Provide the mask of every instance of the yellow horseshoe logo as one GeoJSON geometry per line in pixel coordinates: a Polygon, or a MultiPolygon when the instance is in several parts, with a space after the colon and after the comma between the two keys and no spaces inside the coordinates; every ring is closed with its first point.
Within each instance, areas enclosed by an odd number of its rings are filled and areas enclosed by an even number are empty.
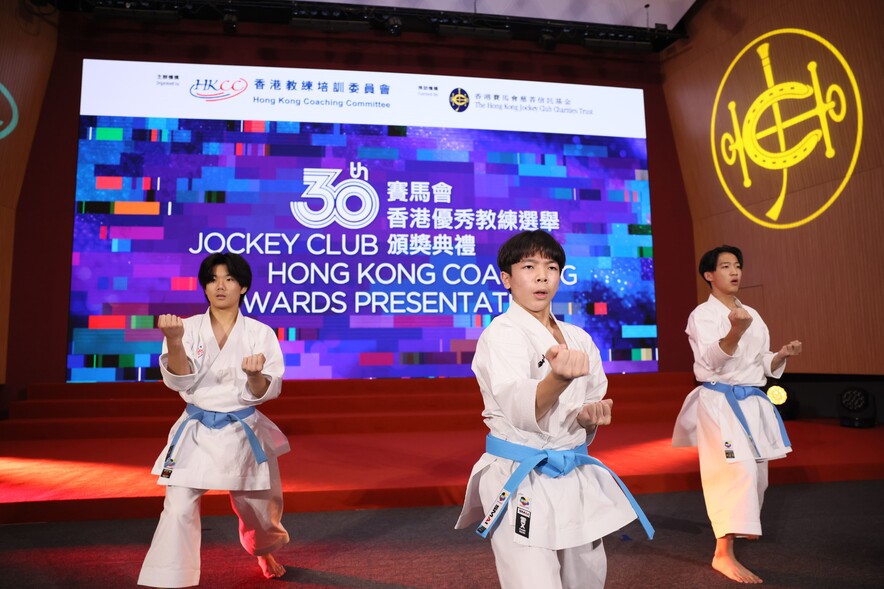
{"type": "Polygon", "coordinates": [[[716,94],[711,123],[711,145],[714,164],[719,181],[732,202],[747,218],[765,227],[780,229],[794,228],[812,221],[828,209],[843,191],[855,168],[862,139],[862,106],[856,79],[846,60],[831,43],[816,34],[799,29],[779,29],[758,37],[742,49],[726,71],[716,94]],[[801,175],[806,169],[840,178],[840,185],[827,195],[809,194],[808,181],[802,183],[801,175]],[[814,57],[797,70],[794,65],[796,55],[814,57]],[[726,98],[727,109],[720,108],[726,98]]]}
{"type": "Polygon", "coordinates": [[[771,152],[762,147],[757,129],[760,120],[767,110],[782,100],[793,99],[802,99],[808,97],[812,91],[811,87],[801,84],[787,83],[777,85],[757,98],[749,108],[743,124],[743,135],[746,139],[746,150],[749,157],[758,165],[767,169],[781,169],[791,167],[804,159],[812,152],[822,135],[821,130],[812,130],[793,147],[779,152],[771,152]]]}

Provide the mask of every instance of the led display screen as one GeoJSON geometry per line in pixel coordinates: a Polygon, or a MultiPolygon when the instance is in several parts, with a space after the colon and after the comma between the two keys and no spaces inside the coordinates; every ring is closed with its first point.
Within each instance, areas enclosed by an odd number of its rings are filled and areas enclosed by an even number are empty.
{"type": "Polygon", "coordinates": [[[643,99],[641,90],[520,81],[372,72],[85,60],[80,115],[67,372],[69,381],[155,380],[162,339],[154,318],[163,312],[187,316],[204,312],[208,305],[196,277],[201,259],[216,250],[242,253],[255,275],[241,311],[271,326],[278,333],[289,379],[471,377],[470,363],[479,333],[510,304],[495,262],[499,245],[519,230],[546,229],[563,243],[568,258],[552,310],[558,318],[584,327],[598,344],[607,372],[644,372],[657,370],[654,272],[643,99]]]}

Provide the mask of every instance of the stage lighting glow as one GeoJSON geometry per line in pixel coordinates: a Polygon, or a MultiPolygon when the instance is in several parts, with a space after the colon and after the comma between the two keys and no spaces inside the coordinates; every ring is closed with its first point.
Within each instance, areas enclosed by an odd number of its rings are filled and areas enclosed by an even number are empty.
{"type": "Polygon", "coordinates": [[[786,389],[779,385],[775,385],[768,388],[767,395],[771,402],[775,405],[780,406],[784,404],[788,400],[788,395],[786,389]]]}
{"type": "Polygon", "coordinates": [[[82,500],[118,497],[122,489],[140,496],[162,496],[163,490],[148,473],[144,465],[127,465],[115,463],[81,460],[69,460],[33,457],[5,456],[0,458],[0,505],[28,501],[82,500]],[[102,484],[95,483],[103,480],[102,484]]]}
{"type": "Polygon", "coordinates": [[[769,400],[773,403],[783,420],[795,419],[798,415],[799,406],[798,401],[793,391],[791,391],[783,385],[777,382],[771,382],[764,390],[769,400]]]}

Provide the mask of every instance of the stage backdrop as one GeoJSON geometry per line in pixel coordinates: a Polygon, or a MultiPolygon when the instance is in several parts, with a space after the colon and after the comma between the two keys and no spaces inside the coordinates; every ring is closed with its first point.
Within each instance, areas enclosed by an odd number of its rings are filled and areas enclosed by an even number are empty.
{"type": "Polygon", "coordinates": [[[286,357],[286,378],[466,377],[480,331],[510,304],[495,262],[498,246],[517,231],[544,229],[562,241],[568,257],[552,312],[558,317],[587,329],[600,349],[606,372],[644,372],[658,369],[652,232],[643,91],[635,89],[492,79],[354,71],[87,60],[83,65],[70,301],[68,381],[155,380],[162,338],[154,322],[161,312],[187,316],[205,312],[206,300],[195,275],[200,262],[209,252],[230,251],[243,254],[253,267],[254,280],[242,310],[276,329],[286,357]]]}
{"type": "MultiPolygon", "coordinates": [[[[236,35],[223,35],[218,23],[187,21],[152,24],[93,19],[87,14],[61,13],[57,51],[19,201],[16,224],[10,322],[8,386],[0,392],[8,400],[23,397],[30,382],[65,382],[69,377],[71,288],[73,276],[72,236],[76,213],[82,72],[87,59],[188,63],[237,64],[246,67],[302,68],[524,80],[637,89],[644,95],[649,195],[653,211],[653,247],[659,371],[690,369],[690,350],[683,332],[685,319],[693,306],[693,247],[689,213],[663,93],[657,55],[633,53],[607,53],[564,44],[549,52],[532,43],[452,38],[406,32],[396,38],[370,32],[360,33],[293,32],[290,26],[241,23],[236,35]]],[[[200,301],[198,292],[166,291],[187,294],[194,309],[200,301]]],[[[339,180],[350,177],[349,167],[340,167],[339,180]]],[[[408,386],[408,379],[395,379],[389,386],[408,386]]],[[[381,198],[386,198],[386,183],[375,188],[381,198]]],[[[187,264],[181,275],[194,276],[193,266],[187,264]]],[[[289,283],[281,290],[298,291],[289,283]]],[[[285,215],[294,220],[290,208],[285,215]]]]}

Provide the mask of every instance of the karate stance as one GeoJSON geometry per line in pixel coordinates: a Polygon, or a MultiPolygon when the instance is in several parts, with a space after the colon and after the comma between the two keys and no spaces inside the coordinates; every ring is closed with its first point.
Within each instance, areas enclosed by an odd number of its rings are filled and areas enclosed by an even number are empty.
{"type": "Polygon", "coordinates": [[[158,325],[165,337],[159,364],[164,382],[187,403],[186,409],[171,429],[167,443],[151,471],[166,488],[164,508],[137,583],[153,587],[187,587],[199,584],[201,532],[200,499],[208,489],[227,489],[238,518],[241,545],[256,558],[266,578],[281,577],[286,571],[272,554],[290,540],[280,521],[283,513],[282,488],[276,457],[289,451],[289,443],[280,429],[254,407],[279,396],[284,368],[283,355],[273,329],[238,312],[241,299],[251,285],[252,273],[248,263],[239,255],[228,253],[208,255],[200,266],[198,278],[210,306],[205,314],[182,319],[174,315],[160,315],[158,325]]]}
{"type": "Polygon", "coordinates": [[[801,352],[801,342],[796,340],[785,345],[776,353],[771,352],[768,330],[757,311],[740,303],[736,295],[740,286],[743,258],[741,251],[736,247],[723,245],[704,254],[699,262],[699,273],[711,287],[710,297],[690,314],[686,331],[693,351],[695,378],[702,384],[688,395],[677,419],[673,437],[673,446],[698,446],[702,486],[708,515],[717,541],[711,567],[732,579],[742,583],[761,583],[762,579],[740,563],[734,555],[734,539],[741,537],[756,539],[761,535],[760,513],[768,480],[768,461],[784,457],[792,448],[778,411],[759,388],[765,385],[767,376],[779,378],[785,369],[786,359],[801,352]]]}
{"type": "Polygon", "coordinates": [[[463,510],[455,527],[463,528],[481,520],[477,533],[484,537],[490,534],[499,579],[503,589],[539,589],[603,587],[608,566],[601,538],[639,517],[650,538],[654,531],[628,492],[608,469],[587,454],[586,444],[595,436],[597,426],[611,423],[612,399],[603,400],[607,386],[598,348],[582,328],[556,320],[550,306],[558,288],[566,252],[553,237],[542,231],[527,231],[513,236],[499,249],[498,262],[502,282],[513,298],[506,313],[495,318],[479,338],[472,366],[484,398],[484,420],[490,430],[485,452],[475,465],[470,476],[463,510]]]}

